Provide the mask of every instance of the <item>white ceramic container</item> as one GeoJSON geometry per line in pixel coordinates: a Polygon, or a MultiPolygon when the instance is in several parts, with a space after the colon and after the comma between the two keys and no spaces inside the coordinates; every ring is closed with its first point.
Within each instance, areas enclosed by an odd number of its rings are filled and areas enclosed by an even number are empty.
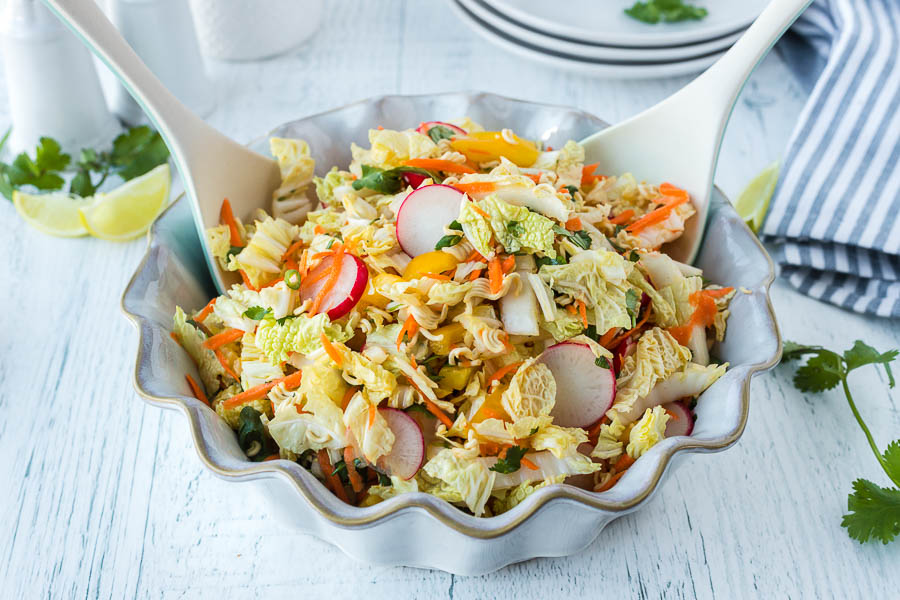
{"type": "Polygon", "coordinates": [[[323,0],[190,0],[203,53],[210,58],[238,61],[260,59],[277,55],[296,47],[314,34],[321,22],[324,5],[323,0]]]}
{"type": "MultiPolygon", "coordinates": [[[[234,490],[238,496],[250,487],[270,509],[270,516],[298,530],[331,542],[355,558],[376,564],[427,567],[468,575],[487,573],[509,564],[541,556],[559,556],[575,553],[591,543],[609,522],[639,508],[651,498],[675,464],[692,454],[724,450],[738,440],[748,419],[751,376],[776,365],[782,348],[767,289],[774,278],[774,266],[760,244],[717,189],[711,200],[706,237],[697,262],[711,280],[743,290],[732,300],[728,334],[712,351],[731,365],[727,373],[699,397],[696,422],[692,435],[665,439],[640,458],[612,489],[598,494],[560,483],[540,489],[508,513],[489,518],[476,518],[440,499],[423,493],[405,494],[364,509],[342,503],[303,467],[286,459],[253,464],[243,455],[233,431],[208,407],[193,397],[183,374],[197,374],[190,358],[169,336],[175,304],[190,310],[202,307],[215,292],[186,200],[180,200],[161,216],[151,230],[148,251],[124,293],[121,307],[140,331],[134,383],[138,393],[153,405],[180,410],[186,415],[199,456],[208,468],[225,479],[251,482],[234,490]]],[[[607,125],[602,120],[577,110],[513,100],[487,94],[446,94],[419,96],[392,96],[366,101],[281,125],[251,146],[266,152],[268,136],[299,137],[309,142],[320,176],[333,165],[346,165],[350,159],[350,142],[365,143],[367,130],[375,125],[401,130],[425,121],[468,115],[491,129],[509,127],[524,136],[559,147],[568,139],[580,139],[607,125]]],[[[257,503],[243,502],[249,510],[258,511],[257,503]]]]}

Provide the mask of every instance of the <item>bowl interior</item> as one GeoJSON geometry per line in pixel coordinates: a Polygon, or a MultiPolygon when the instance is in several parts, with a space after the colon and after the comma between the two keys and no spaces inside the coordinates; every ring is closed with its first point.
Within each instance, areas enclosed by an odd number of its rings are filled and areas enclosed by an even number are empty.
{"type": "MultiPolygon", "coordinates": [[[[231,430],[210,410],[191,397],[183,376],[196,371],[189,357],[168,337],[176,304],[188,310],[203,306],[215,292],[185,199],[176,202],[155,222],[148,252],[123,296],[123,310],[135,321],[140,331],[135,387],[148,401],[183,409],[189,417],[198,450],[205,463],[220,475],[247,478],[286,475],[321,514],[344,525],[363,524],[410,507],[424,508],[447,524],[464,526],[473,535],[495,535],[521,522],[546,502],[561,496],[611,511],[626,511],[647,498],[657,485],[670,458],[679,450],[717,451],[735,442],[744,428],[749,402],[749,376],[774,365],[781,344],[768,298],[768,286],[774,277],[773,265],[753,234],[747,229],[717,188],[711,203],[705,240],[696,263],[710,280],[740,289],[732,302],[727,337],[713,348],[712,356],[730,363],[730,370],[701,396],[697,406],[697,422],[692,436],[664,440],[638,461],[613,489],[598,495],[568,486],[550,486],[535,493],[515,509],[497,517],[477,519],[438,499],[424,494],[403,495],[370,508],[353,508],[338,501],[308,472],[288,460],[252,464],[243,455],[231,430]]],[[[423,122],[467,115],[490,129],[508,127],[527,138],[538,139],[558,148],[571,138],[577,140],[606,126],[602,120],[580,111],[507,99],[487,94],[448,94],[425,96],[386,97],[363,102],[282,125],[249,145],[267,154],[269,136],[304,138],[309,144],[320,176],[333,166],[346,167],[350,160],[350,144],[367,145],[367,130],[379,125],[392,129],[405,129],[423,122]]]]}

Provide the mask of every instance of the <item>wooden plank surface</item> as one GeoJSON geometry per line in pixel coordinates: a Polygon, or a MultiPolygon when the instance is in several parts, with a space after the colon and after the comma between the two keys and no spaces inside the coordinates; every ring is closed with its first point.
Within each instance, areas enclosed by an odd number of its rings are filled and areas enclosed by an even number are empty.
{"type": "MultiPolygon", "coordinates": [[[[136,335],[119,310],[119,296],[144,251],[145,241],[117,244],[91,239],[52,239],[22,225],[10,203],[0,202],[0,219],[6,225],[0,239],[0,482],[0,596],[12,598],[352,598],[701,597],[883,598],[900,588],[900,544],[858,546],[839,525],[852,479],[858,476],[885,481],[839,393],[807,396],[792,389],[789,371],[781,369],[755,379],[749,425],[740,443],[725,453],[691,457],[645,509],[614,522],[589,549],[573,557],[535,560],[473,579],[409,568],[377,569],[352,561],[324,542],[285,530],[250,502],[244,486],[215,479],[198,461],[182,416],[144,405],[131,388],[136,335]]],[[[328,2],[332,13],[309,45],[267,62],[210,64],[218,106],[210,121],[238,140],[248,140],[284,121],[377,94],[477,90],[584,108],[613,122],[633,114],[679,88],[688,78],[635,82],[597,80],[532,64],[493,48],[457,21],[445,3],[380,0],[362,3],[328,2]]],[[[733,197],[754,174],[780,155],[805,96],[777,55],[764,62],[742,94],[726,135],[716,180],[733,197]]],[[[900,346],[899,323],[858,316],[801,297],[779,283],[773,295],[784,337],[843,349],[859,338],[882,349],[900,346]]],[[[883,374],[867,369],[852,376],[860,407],[882,446],[900,432],[897,392],[887,393],[883,374]]],[[[0,85],[0,129],[8,126],[8,89],[0,85]]]]}

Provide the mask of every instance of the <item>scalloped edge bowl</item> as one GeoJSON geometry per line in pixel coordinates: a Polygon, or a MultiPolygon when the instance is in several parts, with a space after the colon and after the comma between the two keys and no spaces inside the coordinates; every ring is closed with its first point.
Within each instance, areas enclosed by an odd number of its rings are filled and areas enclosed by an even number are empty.
{"type": "MultiPolygon", "coordinates": [[[[775,275],[771,259],[717,188],[712,199],[704,242],[697,263],[713,281],[741,289],[732,302],[728,334],[713,353],[732,364],[728,372],[702,395],[697,406],[697,423],[691,436],[667,438],[638,460],[614,488],[599,494],[562,484],[541,488],[512,510],[496,517],[476,518],[435,497],[422,493],[402,495],[365,509],[343,504],[306,470],[287,459],[254,464],[245,458],[232,431],[212,410],[192,397],[183,374],[197,372],[190,358],[169,336],[175,304],[192,310],[203,306],[214,292],[186,200],[178,198],[150,229],[148,250],[123,294],[122,309],[139,331],[134,387],[149,404],[184,412],[201,462],[219,477],[246,482],[265,499],[273,517],[334,544],[353,557],[370,563],[435,568],[458,574],[483,574],[532,557],[570,555],[589,545],[609,522],[647,503],[672,467],[690,453],[722,451],[737,441],[747,422],[751,376],[775,366],[781,354],[781,342],[768,292],[775,275]]],[[[388,96],[367,100],[284,124],[249,145],[266,153],[268,136],[299,137],[309,141],[319,174],[350,161],[350,143],[366,144],[368,129],[377,125],[400,130],[428,120],[467,115],[489,128],[508,127],[527,137],[558,147],[607,126],[603,121],[580,110],[521,101],[482,93],[456,93],[418,96],[388,96]]]]}

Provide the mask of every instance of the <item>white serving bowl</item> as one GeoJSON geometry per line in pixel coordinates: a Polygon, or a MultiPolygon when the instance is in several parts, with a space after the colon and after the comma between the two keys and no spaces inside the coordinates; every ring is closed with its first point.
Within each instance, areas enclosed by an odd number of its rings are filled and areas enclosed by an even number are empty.
{"type": "MultiPolygon", "coordinates": [[[[598,494],[563,484],[541,488],[508,513],[489,518],[475,518],[440,499],[423,493],[403,495],[364,509],[342,503],[305,469],[285,459],[255,464],[246,459],[232,430],[209,408],[192,397],[183,374],[197,374],[191,359],[169,336],[175,304],[190,310],[200,308],[215,294],[186,201],[178,200],[151,227],[148,251],[124,293],[121,307],[139,330],[134,388],[151,404],[182,410],[188,419],[199,456],[207,467],[222,478],[251,482],[270,507],[274,518],[335,544],[351,556],[372,563],[436,568],[458,574],[482,574],[532,557],[569,555],[589,545],[609,522],[645,504],[674,465],[690,453],[721,451],[737,441],[745,427],[749,406],[750,377],[777,364],[782,346],[767,290],[774,278],[774,266],[759,242],[738,217],[720,191],[714,191],[705,239],[697,264],[712,281],[740,289],[732,302],[727,337],[712,353],[731,364],[730,370],[701,396],[696,409],[697,419],[692,436],[665,439],[640,458],[611,490],[598,494]]],[[[309,142],[320,175],[334,165],[346,166],[350,160],[350,143],[367,144],[367,129],[380,125],[394,129],[414,128],[419,122],[468,115],[490,129],[508,127],[527,138],[538,139],[556,147],[606,126],[603,121],[579,110],[519,101],[487,94],[444,94],[417,96],[389,96],[365,101],[282,125],[251,145],[266,152],[268,136],[299,137],[309,142]]]]}

